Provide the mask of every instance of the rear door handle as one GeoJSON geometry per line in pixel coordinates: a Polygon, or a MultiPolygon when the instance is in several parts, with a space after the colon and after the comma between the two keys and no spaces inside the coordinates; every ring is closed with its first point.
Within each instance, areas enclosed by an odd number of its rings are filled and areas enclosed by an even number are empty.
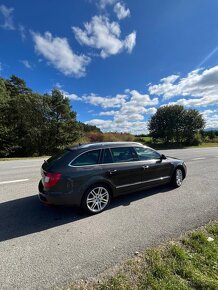
{"type": "Polygon", "coordinates": [[[111,175],[116,173],[117,172],[116,168],[115,170],[110,170],[107,172],[111,175]]]}
{"type": "Polygon", "coordinates": [[[146,166],[142,166],[143,169],[145,170],[149,168],[149,166],[147,164],[146,166]]]}

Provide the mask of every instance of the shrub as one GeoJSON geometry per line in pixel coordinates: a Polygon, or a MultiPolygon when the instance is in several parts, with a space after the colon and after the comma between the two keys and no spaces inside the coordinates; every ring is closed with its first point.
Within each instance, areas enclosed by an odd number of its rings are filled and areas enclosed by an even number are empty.
{"type": "Polygon", "coordinates": [[[134,136],[128,133],[120,133],[114,132],[110,132],[108,133],[104,133],[103,140],[103,141],[108,142],[125,141],[132,141],[134,140],[134,136]]]}
{"type": "Polygon", "coordinates": [[[86,136],[89,140],[89,142],[102,142],[103,140],[103,134],[99,132],[90,132],[86,134],[86,136]]]}

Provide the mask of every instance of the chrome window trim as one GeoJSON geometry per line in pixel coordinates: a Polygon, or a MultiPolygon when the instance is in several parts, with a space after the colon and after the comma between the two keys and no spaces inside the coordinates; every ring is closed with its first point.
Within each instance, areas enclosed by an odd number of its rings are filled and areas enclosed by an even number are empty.
{"type": "Polygon", "coordinates": [[[146,181],[139,182],[123,185],[117,186],[116,189],[117,189],[130,186],[136,185],[140,184],[147,183],[160,180],[168,179],[171,177],[169,176],[164,176],[166,177],[162,177],[154,179],[150,179],[146,181]]]}
{"type": "MultiPolygon", "coordinates": [[[[144,162],[147,160],[135,160],[123,162],[119,162],[105,163],[100,163],[89,165],[77,165],[79,166],[71,165],[71,164],[73,161],[83,154],[88,153],[86,152],[101,150],[105,149],[122,148],[131,148],[135,149],[134,148],[133,146],[123,146],[121,147],[112,147],[96,149],[91,149],[81,153],[74,158],[74,159],[69,162],[68,166],[71,167],[80,167],[95,166],[100,165],[117,164],[125,164],[133,162],[137,162],[141,161],[144,162]]],[[[156,160],[160,160],[158,159],[153,159],[149,160],[146,161],[156,160]]]]}

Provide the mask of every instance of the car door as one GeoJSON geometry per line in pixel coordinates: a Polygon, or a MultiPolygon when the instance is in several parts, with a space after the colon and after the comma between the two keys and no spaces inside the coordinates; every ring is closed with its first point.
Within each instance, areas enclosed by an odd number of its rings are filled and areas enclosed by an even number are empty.
{"type": "Polygon", "coordinates": [[[113,185],[116,190],[116,194],[123,194],[134,190],[140,187],[141,183],[141,167],[138,163],[137,155],[132,147],[114,147],[116,148],[105,149],[103,154],[102,167],[105,176],[113,185]]]}
{"type": "Polygon", "coordinates": [[[173,166],[169,160],[165,159],[161,159],[161,155],[156,151],[150,148],[144,147],[136,147],[134,148],[137,154],[139,159],[139,163],[141,164],[142,172],[142,176],[141,180],[142,184],[143,187],[148,186],[150,186],[158,184],[165,183],[170,180],[172,169],[173,171],[173,166]]]}

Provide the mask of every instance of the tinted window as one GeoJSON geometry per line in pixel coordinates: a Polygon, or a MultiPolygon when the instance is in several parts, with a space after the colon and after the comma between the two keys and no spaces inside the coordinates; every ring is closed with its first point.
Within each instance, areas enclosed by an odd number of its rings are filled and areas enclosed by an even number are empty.
{"type": "Polygon", "coordinates": [[[77,166],[94,165],[98,163],[100,152],[100,150],[92,150],[94,151],[90,151],[83,154],[76,158],[71,164],[71,165],[76,166],[77,166]]]}
{"type": "Polygon", "coordinates": [[[139,160],[147,160],[156,159],[160,159],[160,154],[157,152],[148,148],[138,147],[135,148],[135,149],[139,158],[139,160]]]}
{"type": "Polygon", "coordinates": [[[107,163],[113,163],[113,161],[110,150],[109,149],[105,149],[104,152],[103,158],[103,162],[104,164],[107,163]]]}
{"type": "Polygon", "coordinates": [[[114,162],[126,162],[133,161],[135,160],[133,156],[132,149],[133,148],[125,147],[123,148],[112,148],[111,150],[114,162]]]}
{"type": "Polygon", "coordinates": [[[60,152],[55,155],[54,155],[47,160],[47,163],[51,163],[60,159],[69,153],[69,151],[67,150],[61,150],[60,152]]]}

